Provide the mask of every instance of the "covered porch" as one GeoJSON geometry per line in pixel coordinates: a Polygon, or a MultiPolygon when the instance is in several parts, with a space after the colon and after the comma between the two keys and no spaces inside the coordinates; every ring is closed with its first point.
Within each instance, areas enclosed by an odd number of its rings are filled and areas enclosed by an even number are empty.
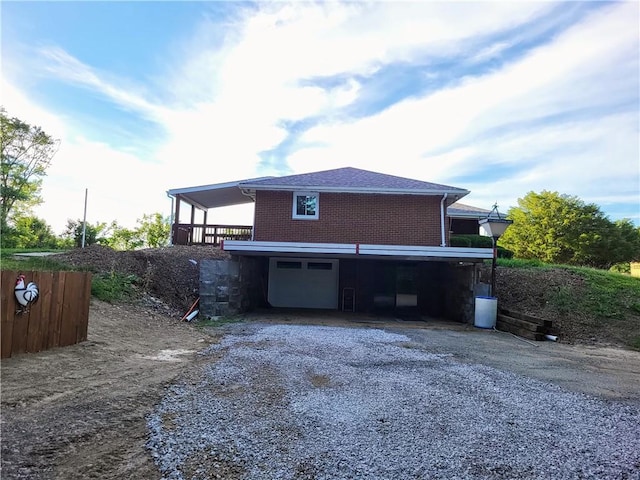
{"type": "Polygon", "coordinates": [[[226,240],[234,240],[247,241],[253,239],[253,225],[246,223],[229,223],[209,222],[209,210],[254,203],[254,199],[249,193],[242,190],[238,184],[251,180],[260,180],[268,177],[255,178],[230,182],[167,190],[167,194],[172,201],[171,230],[171,245],[205,245],[218,246],[226,240]]]}

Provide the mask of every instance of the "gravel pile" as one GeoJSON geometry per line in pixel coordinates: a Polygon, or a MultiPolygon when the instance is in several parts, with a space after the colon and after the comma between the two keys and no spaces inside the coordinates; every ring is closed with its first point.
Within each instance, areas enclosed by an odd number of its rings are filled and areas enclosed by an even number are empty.
{"type": "Polygon", "coordinates": [[[459,364],[449,355],[431,353],[405,336],[377,330],[310,326],[239,324],[230,326],[222,342],[201,352],[212,361],[169,390],[148,421],[150,436],[147,444],[165,479],[513,479],[637,479],[640,471],[640,421],[637,407],[607,402],[480,365],[459,364]]]}

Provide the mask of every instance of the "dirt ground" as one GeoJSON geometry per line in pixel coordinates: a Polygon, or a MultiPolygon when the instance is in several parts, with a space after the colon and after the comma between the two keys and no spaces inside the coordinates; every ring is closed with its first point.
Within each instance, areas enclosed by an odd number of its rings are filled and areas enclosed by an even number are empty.
{"type": "Polygon", "coordinates": [[[147,434],[145,416],[162,395],[163,387],[198,361],[195,352],[217,339],[188,323],[160,314],[149,308],[130,305],[113,305],[94,300],[90,307],[88,341],[77,345],[3,359],[1,365],[2,479],[58,479],[152,479],[161,478],[144,446],[147,434]]]}
{"type": "MultiPolygon", "coordinates": [[[[225,328],[204,329],[144,306],[108,304],[93,300],[90,311],[88,340],[78,345],[3,359],[1,365],[2,479],[161,479],[160,474],[144,445],[148,435],[146,417],[162,397],[165,386],[199,368],[205,357],[196,354],[207,345],[219,341],[225,328]]],[[[640,353],[622,350],[568,345],[546,342],[537,348],[512,336],[461,325],[441,323],[421,324],[369,317],[357,318],[335,315],[257,314],[246,316],[245,321],[338,325],[365,328],[381,328],[404,331],[415,341],[437,351],[449,351],[461,362],[483,363],[557,383],[568,388],[616,400],[640,402],[640,353]]]]}

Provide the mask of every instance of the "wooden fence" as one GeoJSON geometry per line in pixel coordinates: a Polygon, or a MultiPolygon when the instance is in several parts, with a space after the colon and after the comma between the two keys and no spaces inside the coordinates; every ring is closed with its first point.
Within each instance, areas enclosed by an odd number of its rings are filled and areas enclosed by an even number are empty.
{"type": "Polygon", "coordinates": [[[87,336],[92,274],[88,272],[74,272],[58,271],[54,272],[32,271],[19,272],[15,271],[1,271],[1,296],[0,310],[1,322],[1,358],[7,358],[19,353],[34,352],[75,344],[86,340],[87,336]],[[18,305],[14,291],[16,281],[20,272],[26,276],[25,283],[35,282],[39,290],[39,299],[24,313],[17,313],[18,305]]]}

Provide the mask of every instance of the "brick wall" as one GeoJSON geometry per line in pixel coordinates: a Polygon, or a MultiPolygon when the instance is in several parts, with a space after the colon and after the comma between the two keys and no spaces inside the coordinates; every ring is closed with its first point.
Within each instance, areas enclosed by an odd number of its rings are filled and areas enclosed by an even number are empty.
{"type": "MultiPolygon", "coordinates": [[[[440,206],[441,197],[435,196],[401,195],[351,194],[343,193],[320,193],[319,202],[319,220],[304,220],[292,219],[293,192],[257,191],[255,208],[254,239],[258,241],[354,243],[389,245],[413,245],[436,246],[441,245],[440,206]]],[[[446,228],[447,242],[448,244],[448,228],[446,228]]]]}

